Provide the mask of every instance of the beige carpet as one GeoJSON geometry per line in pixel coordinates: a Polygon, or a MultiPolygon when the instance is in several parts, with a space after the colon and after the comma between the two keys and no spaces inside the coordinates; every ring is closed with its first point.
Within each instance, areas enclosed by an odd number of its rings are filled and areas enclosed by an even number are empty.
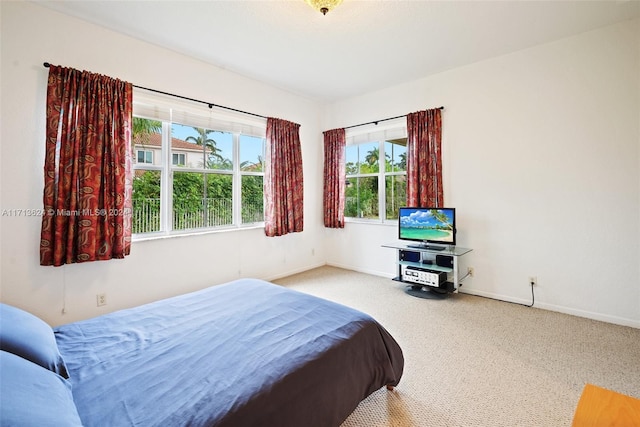
{"type": "Polygon", "coordinates": [[[273,282],[353,307],[372,315],[393,335],[403,349],[405,360],[405,370],[400,383],[394,391],[379,390],[363,401],[350,417],[343,423],[343,427],[407,426],[509,426],[570,426],[574,411],[585,383],[591,383],[640,398],[640,330],[459,293],[444,300],[426,300],[404,294],[404,284],[384,278],[331,267],[322,267],[273,282]]]}

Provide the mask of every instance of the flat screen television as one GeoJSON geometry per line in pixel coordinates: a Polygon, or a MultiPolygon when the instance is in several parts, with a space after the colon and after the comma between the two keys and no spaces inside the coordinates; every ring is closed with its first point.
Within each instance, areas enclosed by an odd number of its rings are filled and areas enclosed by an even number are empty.
{"type": "Polygon", "coordinates": [[[398,231],[400,240],[417,241],[420,247],[428,247],[436,250],[443,249],[447,246],[456,245],[456,221],[455,208],[409,207],[401,207],[399,210],[399,224],[398,231]]]}

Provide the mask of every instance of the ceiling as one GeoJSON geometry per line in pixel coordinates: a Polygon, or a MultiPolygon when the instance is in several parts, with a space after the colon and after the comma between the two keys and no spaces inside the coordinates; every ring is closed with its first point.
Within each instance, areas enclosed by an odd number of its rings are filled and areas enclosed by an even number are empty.
{"type": "Polygon", "coordinates": [[[640,16],[640,0],[523,1],[395,0],[347,0],[325,16],[309,7],[303,0],[222,1],[218,0],[201,1],[118,1],[114,0],[70,1],[34,0],[39,4],[153,44],[162,46],[217,66],[315,100],[330,102],[395,85],[468,64],[640,16]]]}

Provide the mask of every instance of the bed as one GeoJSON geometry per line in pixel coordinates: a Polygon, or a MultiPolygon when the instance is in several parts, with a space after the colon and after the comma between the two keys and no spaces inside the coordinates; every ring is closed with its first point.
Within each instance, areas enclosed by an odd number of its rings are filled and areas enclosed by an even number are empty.
{"type": "Polygon", "coordinates": [[[401,349],[392,336],[369,315],[342,305],[256,279],[242,279],[195,292],[53,328],[53,340],[44,356],[33,357],[34,349],[18,351],[7,347],[6,343],[17,338],[6,338],[5,324],[26,323],[7,314],[7,310],[19,310],[2,304],[2,359],[2,384],[1,425],[9,425],[10,417],[33,415],[39,403],[23,380],[41,372],[9,378],[4,373],[9,365],[15,371],[15,354],[49,375],[55,386],[47,385],[58,409],[50,410],[43,419],[50,419],[53,412],[69,418],[52,425],[125,426],[339,426],[363,399],[379,388],[397,386],[402,374],[404,361],[401,349]],[[17,395],[9,403],[8,390],[17,395]],[[21,399],[20,387],[27,387],[21,399]]]}

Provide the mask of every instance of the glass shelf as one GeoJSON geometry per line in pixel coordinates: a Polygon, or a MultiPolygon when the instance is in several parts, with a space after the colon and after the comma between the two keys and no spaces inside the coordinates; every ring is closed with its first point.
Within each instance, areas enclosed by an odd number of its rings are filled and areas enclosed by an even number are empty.
{"type": "MultiPolygon", "coordinates": [[[[454,256],[461,256],[472,251],[472,249],[460,247],[461,246],[444,246],[443,250],[434,249],[421,245],[418,243],[410,243],[398,241],[398,242],[383,244],[382,247],[391,248],[401,250],[420,252],[428,252],[426,253],[454,256]]],[[[434,265],[416,263],[412,263],[423,268],[437,267],[434,265]]]]}
{"type": "Polygon", "coordinates": [[[429,270],[449,273],[453,272],[453,268],[449,267],[439,266],[435,263],[431,264],[427,264],[420,262],[403,261],[399,261],[398,264],[405,266],[410,266],[429,270]]]}

